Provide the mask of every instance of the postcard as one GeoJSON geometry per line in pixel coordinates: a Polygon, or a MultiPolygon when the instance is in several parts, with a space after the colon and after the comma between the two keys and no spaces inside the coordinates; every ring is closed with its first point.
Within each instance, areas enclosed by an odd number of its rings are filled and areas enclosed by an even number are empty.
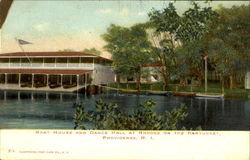
{"type": "Polygon", "coordinates": [[[250,102],[249,37],[250,5],[248,1],[132,1],[95,1],[85,0],[81,1],[59,0],[34,1],[16,0],[0,0],[0,7],[1,11],[0,32],[1,40],[0,49],[0,159],[6,160],[47,159],[93,159],[184,160],[249,160],[250,110],[250,102]]]}

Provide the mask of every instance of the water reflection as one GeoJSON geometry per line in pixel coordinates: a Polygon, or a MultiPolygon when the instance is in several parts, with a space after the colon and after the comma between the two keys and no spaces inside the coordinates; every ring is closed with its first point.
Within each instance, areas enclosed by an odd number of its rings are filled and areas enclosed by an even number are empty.
{"type": "Polygon", "coordinates": [[[152,100],[157,104],[155,111],[159,113],[163,113],[181,105],[181,103],[185,103],[188,107],[189,116],[184,123],[185,126],[194,128],[199,125],[206,130],[249,130],[250,118],[250,100],[236,100],[204,98],[174,97],[150,95],[152,96],[144,95],[130,95],[122,94],[116,91],[110,91],[105,94],[88,96],[84,94],[76,93],[43,92],[19,91],[0,91],[0,128],[51,128],[72,129],[74,125],[72,118],[75,112],[75,108],[72,107],[73,103],[80,102],[86,107],[86,110],[90,110],[94,108],[95,100],[102,99],[108,103],[119,104],[124,112],[129,112],[141,103],[147,100],[152,100]]]}

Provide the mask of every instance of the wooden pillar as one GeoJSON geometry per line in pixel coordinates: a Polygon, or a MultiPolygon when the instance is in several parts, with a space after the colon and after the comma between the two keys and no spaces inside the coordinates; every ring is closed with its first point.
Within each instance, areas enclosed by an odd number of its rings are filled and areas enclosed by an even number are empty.
{"type": "Polygon", "coordinates": [[[89,83],[87,81],[87,79],[88,75],[89,74],[85,73],[85,84],[89,83]]]}
{"type": "Polygon", "coordinates": [[[9,83],[8,82],[7,72],[6,74],[5,72],[5,84],[9,83]]]}
{"type": "Polygon", "coordinates": [[[21,67],[21,57],[19,60],[19,67],[21,67]]]}
{"type": "Polygon", "coordinates": [[[55,58],[55,65],[53,66],[57,67],[57,58],[55,58]]]}
{"type": "Polygon", "coordinates": [[[19,77],[18,82],[20,88],[21,86],[21,74],[19,72],[19,77]]]}
{"type": "Polygon", "coordinates": [[[32,74],[32,89],[34,86],[34,74],[32,74]]]}
{"type": "Polygon", "coordinates": [[[67,56],[67,69],[69,66],[69,58],[67,56]]]}
{"type": "Polygon", "coordinates": [[[47,88],[49,85],[49,74],[47,74],[47,79],[46,84],[47,88]]]}
{"type": "Polygon", "coordinates": [[[86,74],[87,75],[85,72],[84,77],[84,81],[85,91],[85,95],[87,95],[87,84],[86,86],[87,78],[86,74]]]}
{"type": "Polygon", "coordinates": [[[61,74],[61,87],[63,87],[63,74],[61,74]]]}
{"type": "Polygon", "coordinates": [[[58,85],[59,83],[60,75],[56,75],[56,79],[58,85]]]}
{"type": "Polygon", "coordinates": [[[79,75],[75,75],[77,76],[77,89],[79,85],[79,75]]]}
{"type": "Polygon", "coordinates": [[[43,57],[43,67],[45,67],[45,59],[43,57]]]}

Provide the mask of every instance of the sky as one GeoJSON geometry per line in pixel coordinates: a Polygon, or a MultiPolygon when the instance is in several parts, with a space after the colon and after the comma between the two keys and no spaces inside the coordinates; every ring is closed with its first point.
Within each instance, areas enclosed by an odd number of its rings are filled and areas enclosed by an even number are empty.
{"type": "MultiPolygon", "coordinates": [[[[17,38],[34,43],[32,44],[23,46],[25,51],[56,51],[66,49],[71,49],[78,51],[93,47],[103,52],[102,56],[107,57],[111,55],[103,50],[105,42],[100,36],[105,33],[111,23],[128,27],[134,24],[147,21],[148,19],[148,14],[153,8],[158,9],[163,9],[168,5],[169,1],[131,1],[107,1],[103,0],[97,1],[89,1],[85,0],[81,1],[59,0],[40,0],[36,1],[32,0],[15,0],[10,9],[9,13],[0,33],[1,41],[0,45],[1,53],[14,52],[19,52],[21,51],[15,39],[17,38]]],[[[211,3],[209,6],[216,7],[221,4],[225,7],[230,7],[233,5],[250,4],[246,1],[217,1],[211,3]]],[[[186,1],[180,1],[175,3],[177,10],[180,14],[187,9],[190,3],[186,1]]],[[[202,4],[204,6],[203,1],[202,4]]]]}

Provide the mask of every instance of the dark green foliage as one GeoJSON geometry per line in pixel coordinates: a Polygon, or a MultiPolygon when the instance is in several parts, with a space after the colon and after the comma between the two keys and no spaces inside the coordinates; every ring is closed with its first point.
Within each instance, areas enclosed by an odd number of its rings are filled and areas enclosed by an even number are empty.
{"type": "Polygon", "coordinates": [[[152,53],[155,55],[156,61],[161,63],[165,67],[162,67],[160,72],[162,75],[166,90],[169,81],[174,80],[180,80],[180,83],[183,83],[183,79],[189,75],[191,75],[192,70],[195,70],[196,76],[202,77],[203,67],[202,65],[203,63],[204,52],[198,42],[203,39],[205,34],[210,30],[211,26],[208,26],[217,15],[216,12],[213,11],[211,7],[207,7],[201,8],[197,3],[193,2],[191,7],[187,10],[181,15],[178,14],[175,7],[173,3],[169,3],[168,7],[161,10],[153,10],[149,13],[149,17],[150,21],[147,23],[149,28],[153,30],[151,36],[154,45],[154,49],[152,53]]]}
{"type": "Polygon", "coordinates": [[[137,89],[140,90],[140,80],[142,73],[142,66],[149,61],[150,57],[149,51],[151,45],[148,39],[148,36],[144,27],[142,24],[137,24],[130,27],[129,28],[116,25],[112,24],[107,30],[107,33],[103,34],[102,37],[107,43],[104,48],[109,52],[112,54],[113,66],[113,68],[117,75],[122,76],[120,77],[127,78],[136,77],[137,85],[137,89]]]}
{"type": "Polygon", "coordinates": [[[59,52],[75,52],[75,50],[70,48],[66,48],[68,49],[59,50],[59,52]]]}
{"type": "Polygon", "coordinates": [[[101,100],[96,101],[95,110],[91,111],[85,112],[84,107],[80,104],[77,105],[76,110],[76,114],[74,115],[75,125],[75,129],[86,129],[84,122],[93,122],[93,129],[98,129],[121,130],[170,130],[185,129],[185,127],[182,127],[180,123],[182,121],[186,118],[188,114],[186,112],[187,107],[183,103],[179,108],[175,108],[170,111],[163,114],[158,114],[152,109],[155,107],[155,103],[150,100],[142,104],[137,108],[133,110],[131,114],[127,114],[119,110],[120,106],[112,104],[106,104],[101,100]]]}
{"type": "Polygon", "coordinates": [[[222,7],[219,9],[217,11],[219,15],[215,21],[211,25],[213,29],[206,35],[206,39],[204,39],[202,43],[206,44],[208,52],[209,61],[213,68],[221,75],[222,83],[223,87],[237,88],[237,83],[238,85],[237,78],[240,77],[244,77],[246,72],[249,70],[250,53],[249,55],[250,47],[250,40],[249,42],[250,36],[250,5],[244,6],[234,6],[231,8],[226,8],[222,7]]]}
{"type": "Polygon", "coordinates": [[[101,51],[100,51],[95,48],[86,49],[88,48],[85,49],[81,52],[86,53],[93,54],[97,56],[100,56],[101,55],[101,51]]]}

